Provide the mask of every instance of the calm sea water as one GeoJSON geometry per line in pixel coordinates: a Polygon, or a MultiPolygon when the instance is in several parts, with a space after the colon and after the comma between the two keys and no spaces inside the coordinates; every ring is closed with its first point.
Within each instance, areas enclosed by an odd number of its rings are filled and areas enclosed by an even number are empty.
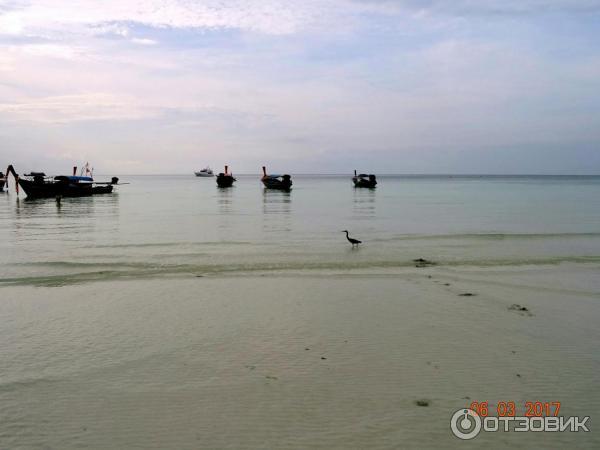
{"type": "MultiPolygon", "coordinates": [[[[596,271],[600,260],[600,177],[382,177],[376,190],[353,189],[349,176],[295,176],[292,192],[264,191],[257,176],[240,176],[234,189],[219,190],[214,180],[186,176],[125,176],[116,194],[88,198],[32,201],[3,193],[0,202],[0,449],[154,448],[159,449],[234,449],[463,448],[465,443],[453,437],[448,427],[451,414],[471,401],[563,401],[565,414],[597,416],[600,403],[597,388],[600,307],[596,271]],[[438,262],[438,268],[415,269],[411,260],[421,257],[438,262]],[[342,230],[365,242],[359,249],[351,249],[342,230]],[[526,305],[532,316],[507,309],[513,303],[526,305]],[[415,405],[424,398],[430,407],[415,405]]],[[[486,433],[474,445],[491,448],[599,448],[595,433],[486,433]]]]}
{"type": "Polygon", "coordinates": [[[54,200],[29,200],[12,192],[0,195],[0,284],[60,285],[96,280],[194,274],[234,273],[408,266],[414,258],[424,257],[446,265],[486,265],[538,264],[600,260],[600,177],[512,177],[382,176],[376,190],[354,189],[348,176],[295,176],[293,190],[289,193],[264,190],[257,176],[239,176],[235,188],[219,190],[213,180],[191,176],[124,176],[121,180],[132,184],[120,186],[115,194],[90,198],[64,199],[59,207],[54,200]],[[346,229],[365,244],[353,252],[340,231],[346,229]]]}

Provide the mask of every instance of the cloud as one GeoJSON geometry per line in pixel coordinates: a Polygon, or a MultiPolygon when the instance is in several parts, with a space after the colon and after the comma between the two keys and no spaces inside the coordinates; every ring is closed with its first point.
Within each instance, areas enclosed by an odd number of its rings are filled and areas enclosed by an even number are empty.
{"type": "Polygon", "coordinates": [[[288,34],[319,20],[321,11],[332,11],[337,2],[323,6],[316,0],[306,0],[302,2],[291,2],[283,0],[205,0],[201,2],[192,2],[184,0],[137,0],[133,1],[107,0],[100,2],[93,0],[83,0],[76,3],[67,1],[39,0],[31,3],[25,1],[15,2],[14,7],[0,13],[0,33],[9,34],[31,34],[42,35],[89,30],[95,27],[113,26],[117,24],[135,23],[155,27],[222,29],[235,29],[253,31],[268,34],[288,34]]]}
{"type": "Polygon", "coordinates": [[[83,57],[86,53],[86,51],[83,47],[70,45],[47,43],[42,44],[28,44],[17,46],[11,46],[9,50],[12,52],[19,51],[34,57],[46,57],[70,60],[79,59],[83,57]]]}
{"type": "Polygon", "coordinates": [[[82,0],[75,2],[64,0],[15,0],[0,8],[0,35],[36,36],[55,39],[68,35],[112,35],[127,37],[135,24],[160,29],[236,30],[260,33],[267,35],[288,35],[308,31],[316,31],[332,33],[342,30],[353,30],[370,18],[379,17],[401,20],[404,13],[409,14],[412,20],[439,15],[452,16],[467,16],[537,15],[545,13],[584,14],[600,12],[600,0],[487,0],[483,1],[465,0],[306,0],[299,2],[284,0],[204,0],[200,2],[185,0],[106,0],[99,2],[92,0],[82,0]]]}
{"type": "Polygon", "coordinates": [[[376,7],[401,10],[408,10],[424,14],[477,15],[528,15],[555,12],[562,13],[583,13],[600,12],[600,0],[594,0],[351,0],[362,5],[376,7]]]}
{"type": "Polygon", "coordinates": [[[140,45],[145,45],[150,46],[158,44],[158,41],[152,39],[144,38],[132,38],[131,41],[132,43],[140,45]]]}
{"type": "Polygon", "coordinates": [[[453,171],[445,155],[469,151],[485,155],[475,161],[493,161],[498,148],[535,148],[536,156],[544,145],[567,148],[600,139],[598,123],[600,98],[598,35],[584,11],[596,11],[598,2],[558,0],[553,2],[524,1],[310,0],[299,2],[279,0],[108,0],[104,1],[16,0],[0,8],[0,146],[61,154],[86,147],[96,164],[117,160],[144,161],[143,171],[185,167],[201,148],[207,161],[213,153],[251,168],[256,159],[280,160],[310,172],[307,162],[326,161],[335,171],[350,154],[365,155],[372,164],[398,171],[407,166],[419,171],[453,171]],[[559,22],[547,23],[546,11],[560,15],[559,22]]]}
{"type": "Polygon", "coordinates": [[[140,119],[155,116],[158,112],[138,105],[135,98],[101,93],[90,93],[92,94],[69,95],[37,98],[11,103],[0,103],[0,114],[12,120],[23,120],[47,123],[63,123],[77,121],[97,120],[140,119]]]}

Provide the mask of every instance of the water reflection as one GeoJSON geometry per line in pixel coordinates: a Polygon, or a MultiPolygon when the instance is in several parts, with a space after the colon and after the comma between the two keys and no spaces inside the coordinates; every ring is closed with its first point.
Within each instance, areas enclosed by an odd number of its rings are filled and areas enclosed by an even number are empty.
{"type": "Polygon", "coordinates": [[[84,197],[64,198],[59,202],[54,198],[39,199],[23,198],[17,198],[14,205],[14,231],[17,239],[50,239],[73,240],[83,239],[85,235],[100,229],[106,233],[118,232],[119,200],[117,193],[108,195],[84,197]]]}
{"type": "Polygon", "coordinates": [[[269,189],[264,188],[263,191],[263,227],[264,231],[291,231],[291,191],[288,191],[269,189]]]}
{"type": "Polygon", "coordinates": [[[84,216],[92,217],[96,215],[107,216],[118,216],[118,193],[106,195],[79,197],[63,197],[60,202],[53,198],[17,198],[15,204],[15,211],[17,216],[26,217],[46,217],[54,213],[61,216],[69,218],[78,218],[84,216]]]}
{"type": "Polygon", "coordinates": [[[225,188],[217,187],[216,190],[216,197],[219,215],[217,215],[218,225],[217,229],[220,237],[227,240],[228,232],[234,228],[234,217],[231,217],[236,214],[234,203],[234,188],[232,187],[225,188]]]}
{"type": "Polygon", "coordinates": [[[217,204],[219,208],[219,212],[222,214],[229,214],[233,212],[233,187],[223,188],[217,186],[217,204]]]}
{"type": "Polygon", "coordinates": [[[354,215],[358,218],[374,218],[376,215],[376,189],[360,188],[353,188],[353,209],[354,215]]]}

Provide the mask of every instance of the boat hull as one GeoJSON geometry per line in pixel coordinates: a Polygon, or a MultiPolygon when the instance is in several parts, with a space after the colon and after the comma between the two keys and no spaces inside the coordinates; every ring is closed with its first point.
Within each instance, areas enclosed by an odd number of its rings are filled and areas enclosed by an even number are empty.
{"type": "Polygon", "coordinates": [[[81,197],[94,195],[111,193],[113,190],[113,185],[97,186],[91,184],[77,184],[60,181],[42,182],[32,181],[24,179],[19,179],[18,183],[29,198],[48,198],[60,196],[65,197],[81,197]]]}
{"type": "Polygon", "coordinates": [[[229,175],[218,175],[216,179],[217,185],[222,188],[231,187],[236,180],[233,176],[229,175]]]}
{"type": "Polygon", "coordinates": [[[213,173],[201,172],[194,172],[196,177],[213,177],[214,175],[213,173]]]}
{"type": "Polygon", "coordinates": [[[360,188],[375,188],[378,182],[374,179],[368,179],[357,177],[353,177],[353,182],[355,187],[360,188]]]}
{"type": "Polygon", "coordinates": [[[284,190],[290,190],[292,185],[292,183],[291,179],[286,181],[286,180],[271,179],[267,178],[266,179],[262,179],[263,185],[264,183],[265,188],[269,189],[284,190]]]}

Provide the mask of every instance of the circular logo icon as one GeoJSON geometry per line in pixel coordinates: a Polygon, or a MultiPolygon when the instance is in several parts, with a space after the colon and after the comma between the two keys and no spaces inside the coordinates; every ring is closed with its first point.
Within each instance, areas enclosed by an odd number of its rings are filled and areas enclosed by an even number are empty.
{"type": "Polygon", "coordinates": [[[470,409],[460,409],[454,413],[451,419],[451,429],[453,434],[458,438],[464,440],[469,440],[474,438],[481,432],[481,419],[475,412],[470,409]]]}

